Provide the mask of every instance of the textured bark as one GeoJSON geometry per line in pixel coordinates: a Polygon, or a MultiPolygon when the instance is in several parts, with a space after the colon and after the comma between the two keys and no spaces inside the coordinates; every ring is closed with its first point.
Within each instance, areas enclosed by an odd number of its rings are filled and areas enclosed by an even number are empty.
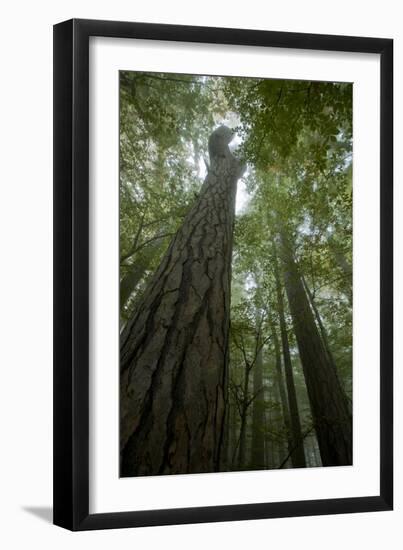
{"type": "Polygon", "coordinates": [[[292,449],[291,458],[293,467],[306,467],[306,463],[304,451],[304,445],[299,412],[293,372],[284,310],[284,301],[280,282],[280,278],[278,266],[277,252],[275,244],[273,242],[273,260],[276,283],[277,299],[278,310],[284,363],[284,367],[289,406],[291,430],[292,442],[292,449]]]}
{"type": "Polygon", "coordinates": [[[128,322],[121,336],[120,439],[122,476],[206,472],[219,470],[227,388],[228,347],[231,265],[236,183],[242,172],[241,166],[229,151],[227,138],[226,146],[212,152],[209,171],[197,200],[174,237],[133,316],[128,322]]]}
{"type": "Polygon", "coordinates": [[[352,420],[349,404],[338,377],[336,370],[329,360],[323,341],[317,327],[299,271],[293,255],[293,251],[284,230],[281,230],[281,255],[283,263],[285,285],[304,374],[323,465],[326,466],[347,465],[352,463],[352,420]]]}
{"type": "Polygon", "coordinates": [[[255,469],[265,469],[265,443],[264,439],[265,431],[264,406],[263,372],[263,349],[259,342],[258,346],[259,346],[256,359],[253,370],[253,397],[254,395],[252,414],[252,437],[251,460],[251,466],[255,469]]]}

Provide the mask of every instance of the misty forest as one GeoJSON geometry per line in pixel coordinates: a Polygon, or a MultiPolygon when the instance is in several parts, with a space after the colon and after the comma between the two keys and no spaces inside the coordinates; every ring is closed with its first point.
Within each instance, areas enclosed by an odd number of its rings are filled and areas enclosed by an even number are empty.
{"type": "Polygon", "coordinates": [[[352,465],[352,84],[342,83],[134,72],[122,71],[120,81],[120,476],[132,476],[352,465]]]}

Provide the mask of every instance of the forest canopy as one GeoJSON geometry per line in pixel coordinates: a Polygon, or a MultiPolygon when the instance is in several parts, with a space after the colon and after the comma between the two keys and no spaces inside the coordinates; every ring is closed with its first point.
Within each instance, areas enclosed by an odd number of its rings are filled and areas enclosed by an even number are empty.
{"type": "Polygon", "coordinates": [[[121,476],[352,465],[352,84],[342,83],[134,72],[122,71],[120,75],[120,226],[121,418],[121,476]]]}

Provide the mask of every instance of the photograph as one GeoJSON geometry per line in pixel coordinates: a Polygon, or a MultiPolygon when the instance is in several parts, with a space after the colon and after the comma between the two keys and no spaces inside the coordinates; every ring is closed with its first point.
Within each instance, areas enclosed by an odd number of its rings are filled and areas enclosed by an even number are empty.
{"type": "Polygon", "coordinates": [[[251,2],[130,2],[23,0],[4,4],[1,127],[4,131],[1,188],[3,325],[0,363],[4,373],[1,401],[1,545],[5,550],[89,550],[130,550],[243,550],[265,544],[284,550],[397,550],[403,533],[403,477],[393,466],[403,464],[403,368],[403,307],[403,200],[403,185],[395,185],[403,176],[403,108],[394,109],[394,97],[403,97],[403,3],[387,1],[370,10],[365,0],[341,0],[329,10],[318,8],[318,1],[251,2]]]}
{"type": "Polygon", "coordinates": [[[353,282],[353,185],[353,83],[128,71],[119,71],[119,236],[120,372],[120,477],[353,466],[353,344],[352,340],[353,282]]]}

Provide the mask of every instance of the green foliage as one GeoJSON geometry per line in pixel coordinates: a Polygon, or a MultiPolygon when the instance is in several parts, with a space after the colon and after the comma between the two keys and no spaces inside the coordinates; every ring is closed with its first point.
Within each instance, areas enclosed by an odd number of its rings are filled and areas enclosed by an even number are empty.
{"type": "MultiPolygon", "coordinates": [[[[214,127],[214,112],[210,109],[216,95],[216,85],[214,81],[206,87],[204,78],[185,75],[128,72],[124,71],[120,74],[120,274],[121,282],[135,267],[144,266],[143,272],[130,297],[121,307],[121,319],[123,324],[132,312],[136,299],[144,288],[149,277],[156,268],[167,245],[196,196],[202,182],[203,155],[206,159],[208,137],[214,127]]],[[[218,103],[216,115],[223,111],[223,106],[218,103]]]]}
{"type": "MultiPolygon", "coordinates": [[[[250,439],[250,419],[255,390],[252,384],[245,393],[245,375],[252,375],[258,349],[262,347],[264,366],[264,382],[267,447],[277,454],[270,467],[279,467],[284,458],[288,435],[285,428],[274,373],[275,351],[269,323],[270,314],[278,324],[275,274],[273,268],[273,247],[281,227],[287,231],[293,246],[293,255],[303,276],[326,333],[330,349],[346,391],[351,396],[352,372],[352,85],[344,83],[296,81],[154,73],[120,72],[120,281],[137,268],[142,273],[121,309],[122,325],[130,317],[138,300],[190,206],[196,199],[206,171],[208,137],[217,124],[224,122],[236,128],[239,145],[236,152],[249,166],[243,179],[249,200],[237,214],[234,232],[231,308],[230,410],[235,410],[235,432],[240,429],[242,402],[249,401],[246,422],[250,439]]],[[[303,431],[313,424],[290,315],[286,308],[286,319],[303,431]]],[[[233,457],[237,454],[237,435],[230,450],[233,457]]],[[[315,441],[306,444],[314,456],[315,441]]]]}

